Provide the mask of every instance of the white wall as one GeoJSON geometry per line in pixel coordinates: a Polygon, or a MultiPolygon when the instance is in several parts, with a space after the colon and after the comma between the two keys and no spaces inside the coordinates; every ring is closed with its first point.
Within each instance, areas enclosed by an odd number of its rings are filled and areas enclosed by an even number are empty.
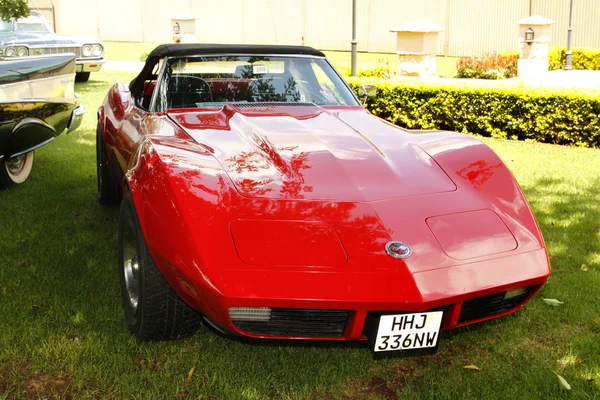
{"type": "MultiPolygon", "coordinates": [[[[103,40],[118,41],[170,42],[172,37],[168,17],[176,13],[187,12],[197,16],[197,41],[208,43],[237,43],[304,44],[325,50],[350,50],[352,0],[104,0],[36,0],[41,1],[53,1],[57,32],[75,35],[96,36],[103,40]]],[[[395,52],[395,34],[388,32],[392,27],[419,19],[431,22],[445,29],[439,36],[437,53],[449,55],[479,55],[517,49],[517,21],[529,15],[529,11],[556,20],[553,37],[557,45],[566,45],[566,27],[568,16],[568,0],[357,0],[358,28],[358,51],[395,52]]],[[[576,0],[575,15],[574,45],[581,47],[600,47],[600,0],[576,0]]]]}

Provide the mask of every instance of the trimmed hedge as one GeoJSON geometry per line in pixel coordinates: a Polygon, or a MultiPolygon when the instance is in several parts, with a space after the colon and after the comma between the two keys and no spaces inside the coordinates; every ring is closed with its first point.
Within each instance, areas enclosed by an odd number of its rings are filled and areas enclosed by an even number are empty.
{"type": "Polygon", "coordinates": [[[552,91],[522,87],[470,87],[462,85],[426,84],[408,81],[392,82],[380,79],[363,79],[353,78],[348,82],[355,92],[361,83],[375,84],[379,89],[376,97],[367,101],[366,108],[374,114],[404,128],[415,129],[440,129],[493,137],[588,147],[600,147],[600,92],[587,92],[561,89],[552,91]]]}
{"type": "MultiPolygon", "coordinates": [[[[365,69],[357,71],[357,77],[362,78],[374,77],[379,78],[390,78],[392,75],[392,70],[388,67],[377,67],[370,69],[365,69]]],[[[350,77],[351,73],[351,69],[346,67],[340,66],[335,66],[335,68],[340,75],[344,77],[350,77]]]]}
{"type": "MultiPolygon", "coordinates": [[[[572,48],[572,67],[576,70],[600,70],[600,50],[596,49],[572,48]]],[[[550,70],[564,69],[566,62],[566,48],[560,47],[552,47],[549,51],[549,66],[550,70]]]]}
{"type": "MultiPolygon", "coordinates": [[[[600,70],[600,49],[572,48],[572,67],[576,70],[600,70]]],[[[549,69],[552,70],[564,69],[566,62],[566,47],[550,47],[548,56],[549,62],[549,69]]],[[[519,54],[519,50],[514,50],[509,52],[501,53],[502,56],[515,56],[518,58],[519,54]]]]}

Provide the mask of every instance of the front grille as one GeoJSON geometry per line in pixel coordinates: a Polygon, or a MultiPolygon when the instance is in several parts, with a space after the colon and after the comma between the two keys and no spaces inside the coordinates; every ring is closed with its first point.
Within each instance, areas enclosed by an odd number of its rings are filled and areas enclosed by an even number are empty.
{"type": "Polygon", "coordinates": [[[81,57],[81,47],[73,47],[51,46],[53,47],[48,47],[34,48],[30,49],[30,55],[45,55],[54,54],[71,53],[75,53],[77,59],[81,57]]]}
{"type": "Polygon", "coordinates": [[[233,103],[232,106],[239,108],[245,108],[266,107],[315,107],[315,104],[307,102],[249,102],[243,103],[233,103]]]}
{"type": "Polygon", "coordinates": [[[344,310],[291,309],[271,309],[270,319],[258,321],[254,320],[239,321],[241,320],[232,320],[235,326],[241,330],[248,333],[260,335],[290,336],[299,337],[342,337],[345,331],[351,312],[344,310]]]}
{"type": "Polygon", "coordinates": [[[469,300],[463,303],[460,315],[458,321],[460,323],[483,318],[508,311],[516,307],[524,301],[531,293],[535,289],[535,285],[505,292],[502,292],[469,300]]]}

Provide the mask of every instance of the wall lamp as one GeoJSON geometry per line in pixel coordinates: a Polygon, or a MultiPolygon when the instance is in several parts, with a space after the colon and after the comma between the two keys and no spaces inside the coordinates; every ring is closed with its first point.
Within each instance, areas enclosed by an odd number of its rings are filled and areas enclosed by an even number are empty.
{"type": "Polygon", "coordinates": [[[534,37],[535,33],[533,29],[532,28],[528,28],[525,32],[525,42],[529,44],[530,44],[534,41],[534,37]]]}

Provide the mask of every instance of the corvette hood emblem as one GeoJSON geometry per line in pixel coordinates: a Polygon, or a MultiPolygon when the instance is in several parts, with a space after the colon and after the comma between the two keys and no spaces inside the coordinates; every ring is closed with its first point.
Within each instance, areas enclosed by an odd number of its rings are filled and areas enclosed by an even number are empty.
{"type": "Polygon", "coordinates": [[[385,245],[385,249],[388,255],[393,256],[391,257],[397,258],[404,259],[409,257],[412,253],[411,248],[406,244],[402,242],[398,241],[390,241],[385,245]]]}

